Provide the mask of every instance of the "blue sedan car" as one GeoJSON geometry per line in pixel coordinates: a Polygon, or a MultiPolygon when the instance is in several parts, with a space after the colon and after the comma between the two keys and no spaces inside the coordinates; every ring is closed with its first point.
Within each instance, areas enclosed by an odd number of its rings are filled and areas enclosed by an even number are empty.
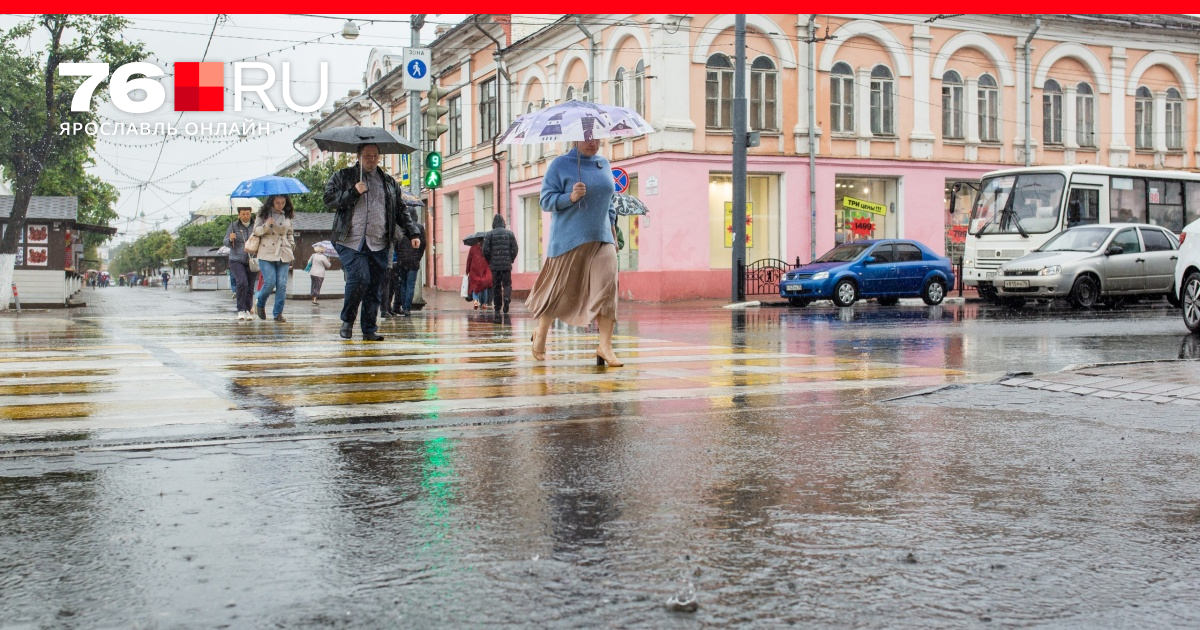
{"type": "Polygon", "coordinates": [[[929,305],[940,304],[955,280],[950,259],[935,253],[923,244],[910,240],[885,239],[856,241],[837,246],[814,261],[789,271],[780,283],[780,294],[794,306],[805,306],[814,300],[831,299],[838,307],[848,307],[859,299],[874,298],[881,305],[895,305],[901,297],[920,297],[929,305]]]}

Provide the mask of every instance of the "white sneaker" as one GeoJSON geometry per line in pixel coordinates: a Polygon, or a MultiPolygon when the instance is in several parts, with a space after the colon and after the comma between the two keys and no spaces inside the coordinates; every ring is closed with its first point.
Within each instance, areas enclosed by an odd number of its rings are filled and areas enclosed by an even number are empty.
{"type": "Polygon", "coordinates": [[[250,319],[249,313],[245,311],[239,311],[238,314],[238,319],[241,320],[246,320],[250,319]]]}

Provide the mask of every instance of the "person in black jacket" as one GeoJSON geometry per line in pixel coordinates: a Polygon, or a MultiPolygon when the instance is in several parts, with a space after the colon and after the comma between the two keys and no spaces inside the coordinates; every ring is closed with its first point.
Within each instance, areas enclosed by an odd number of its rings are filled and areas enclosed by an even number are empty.
{"type": "Polygon", "coordinates": [[[493,228],[484,238],[482,245],[483,254],[493,275],[493,290],[494,312],[508,313],[512,291],[511,272],[518,253],[518,244],[514,233],[507,229],[503,216],[496,214],[493,220],[493,228]]]}
{"type": "Polygon", "coordinates": [[[411,247],[409,243],[401,240],[396,242],[395,285],[396,289],[393,296],[392,312],[408,318],[411,314],[412,302],[414,298],[415,286],[419,276],[420,267],[426,251],[425,228],[420,222],[414,221],[420,243],[419,247],[411,247]]]}
{"type": "Polygon", "coordinates": [[[341,314],[342,326],[339,335],[345,339],[351,339],[354,320],[358,317],[360,304],[362,309],[360,324],[364,340],[379,341],[384,338],[376,333],[381,284],[387,276],[389,240],[396,229],[401,230],[414,248],[421,246],[411,216],[405,211],[395,180],[378,167],[380,156],[377,145],[367,144],[358,147],[359,163],[335,172],[326,184],[323,200],[326,207],[335,211],[332,240],[343,265],[346,276],[345,297],[341,314]]]}

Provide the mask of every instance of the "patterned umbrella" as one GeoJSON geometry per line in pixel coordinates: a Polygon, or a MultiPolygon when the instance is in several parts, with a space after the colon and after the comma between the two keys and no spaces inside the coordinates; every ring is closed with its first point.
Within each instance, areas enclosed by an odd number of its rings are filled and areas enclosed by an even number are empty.
{"type": "Polygon", "coordinates": [[[628,216],[648,214],[648,208],[641,200],[636,197],[630,195],[619,193],[614,193],[610,206],[619,215],[628,216]]]}
{"type": "Polygon", "coordinates": [[[536,144],[566,141],[579,141],[648,133],[654,130],[636,112],[621,107],[601,105],[585,101],[571,100],[564,103],[519,116],[513,122],[496,141],[502,144],[536,144]]]}
{"type": "Polygon", "coordinates": [[[263,197],[282,194],[300,194],[310,192],[308,188],[296,178],[269,175],[244,181],[237,186],[230,196],[234,198],[244,198],[263,197]]]}

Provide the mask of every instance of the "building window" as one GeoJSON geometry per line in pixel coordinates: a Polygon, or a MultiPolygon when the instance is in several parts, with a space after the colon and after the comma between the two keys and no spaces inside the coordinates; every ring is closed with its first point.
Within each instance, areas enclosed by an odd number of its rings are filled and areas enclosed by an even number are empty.
{"type": "Polygon", "coordinates": [[[581,101],[588,102],[592,101],[591,87],[591,83],[590,79],[584,81],[582,88],[582,94],[581,101]]]}
{"type": "MultiPolygon", "coordinates": [[[[527,163],[531,163],[535,159],[533,149],[535,145],[532,143],[522,145],[526,164],[527,163]]],[[[527,104],[526,113],[532,113],[534,110],[534,103],[531,101],[527,104]]]]}
{"type": "Polygon", "coordinates": [[[480,100],[479,107],[480,117],[481,141],[492,140],[498,133],[498,108],[497,79],[493,78],[480,83],[480,100]]]}
{"type": "Polygon", "coordinates": [[[963,123],[964,88],[961,76],[956,71],[947,71],[942,77],[942,131],[944,139],[956,139],[960,140],[964,138],[963,123]]]}
{"type": "Polygon", "coordinates": [[[644,61],[639,60],[635,68],[634,79],[634,84],[633,107],[638,114],[644,117],[646,116],[645,93],[645,66],[644,61]]]}
{"type": "Polygon", "coordinates": [[[732,62],[728,56],[720,53],[716,53],[709,57],[706,66],[706,127],[717,129],[732,129],[733,69],[732,62]]]}
{"type": "Polygon", "coordinates": [[[448,100],[448,147],[447,154],[453,154],[459,152],[463,148],[462,119],[462,101],[461,96],[455,96],[448,100]]]}
{"type": "Polygon", "coordinates": [[[870,92],[871,104],[871,131],[873,135],[895,135],[894,111],[895,102],[894,95],[894,81],[890,69],[882,65],[876,65],[871,72],[870,92]]]}
{"type": "Polygon", "coordinates": [[[980,140],[984,142],[996,142],[1000,141],[999,130],[999,100],[1000,94],[995,80],[990,74],[983,74],[978,81],[978,117],[980,140]]]}
{"type": "Polygon", "coordinates": [[[488,184],[475,187],[475,205],[474,230],[486,232],[491,229],[492,217],[494,213],[494,193],[493,184],[488,184]]]}
{"type": "Polygon", "coordinates": [[[574,86],[568,86],[565,99],[567,101],[575,100],[575,91],[574,86]]]}
{"type": "Polygon", "coordinates": [[[1043,89],[1043,143],[1061,145],[1063,141],[1062,134],[1062,124],[1063,108],[1062,91],[1060,86],[1055,80],[1046,80],[1043,89]]]}
{"type": "Polygon", "coordinates": [[[543,214],[539,201],[538,195],[529,195],[521,199],[523,211],[523,218],[521,232],[523,236],[523,241],[520,246],[520,253],[524,259],[523,271],[528,272],[540,271],[543,252],[542,236],[543,228],[543,214]]]}
{"type": "Polygon", "coordinates": [[[1076,142],[1081,147],[1095,147],[1095,99],[1091,86],[1085,82],[1077,85],[1076,106],[1076,142]]]}
{"type": "Polygon", "coordinates": [[[1166,145],[1169,150],[1183,150],[1183,100],[1179,91],[1174,88],[1169,88],[1166,92],[1165,118],[1164,125],[1166,133],[1166,145]]]}
{"type": "Polygon", "coordinates": [[[775,65],[768,57],[760,56],[753,61],[751,68],[750,97],[750,111],[749,122],[751,130],[768,131],[778,130],[777,113],[777,105],[778,75],[775,65]]]}
{"type": "Polygon", "coordinates": [[[1138,88],[1135,94],[1135,148],[1140,149],[1153,149],[1153,104],[1152,95],[1148,88],[1143,86],[1138,88]]]}
{"type": "Polygon", "coordinates": [[[853,71],[849,65],[844,62],[839,62],[832,67],[831,74],[831,124],[833,132],[846,133],[852,133],[855,127],[853,106],[854,102],[854,84],[853,71]]]}
{"type": "Polygon", "coordinates": [[[404,120],[397,124],[397,134],[403,138],[411,140],[408,136],[408,121],[404,120]]]}
{"type": "Polygon", "coordinates": [[[459,198],[458,193],[448,193],[443,196],[443,208],[444,216],[448,218],[444,223],[446,251],[443,262],[444,275],[458,275],[460,271],[460,243],[459,198]]]}
{"type": "Polygon", "coordinates": [[[624,93],[625,87],[624,83],[625,79],[625,68],[619,67],[616,71],[613,83],[613,105],[620,107],[624,107],[625,101],[625,95],[624,93]]]}

